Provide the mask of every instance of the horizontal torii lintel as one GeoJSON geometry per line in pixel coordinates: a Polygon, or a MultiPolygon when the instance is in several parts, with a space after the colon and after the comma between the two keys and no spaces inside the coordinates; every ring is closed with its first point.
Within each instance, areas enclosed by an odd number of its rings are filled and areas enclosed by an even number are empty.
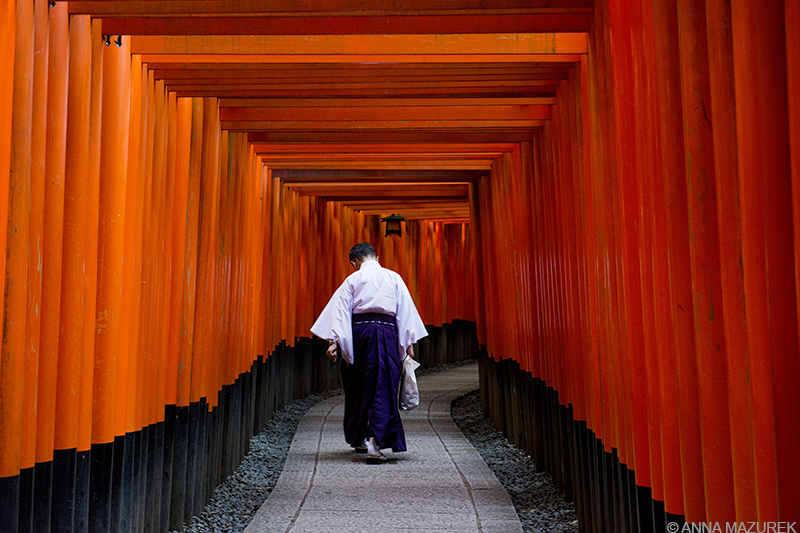
{"type": "Polygon", "coordinates": [[[401,205],[397,203],[382,205],[374,205],[369,203],[349,202],[341,202],[342,205],[366,215],[378,215],[382,217],[390,214],[397,214],[402,216],[407,219],[446,220],[450,220],[469,221],[469,208],[467,202],[462,202],[462,205],[448,206],[418,206],[406,204],[401,205]]]}
{"type": "Polygon", "coordinates": [[[485,170],[405,170],[375,169],[370,170],[360,169],[314,169],[272,168],[272,177],[281,179],[285,181],[323,180],[358,181],[424,181],[428,180],[437,182],[452,181],[476,181],[488,174],[485,170]]]}
{"type": "Polygon", "coordinates": [[[278,75],[296,73],[315,73],[339,75],[345,73],[356,76],[360,72],[396,72],[405,73],[410,71],[421,72],[439,72],[469,75],[483,75],[487,73],[516,75],[532,72],[540,72],[546,69],[567,69],[574,66],[574,62],[547,61],[543,62],[494,62],[485,64],[448,62],[444,63],[427,62],[414,64],[405,63],[371,64],[341,62],[337,63],[294,63],[290,64],[276,63],[260,63],[254,67],[240,63],[216,63],[194,61],[190,62],[150,62],[150,68],[155,71],[175,75],[183,72],[187,76],[195,75],[204,76],[206,70],[209,75],[221,75],[228,71],[237,72],[260,73],[269,72],[278,75]]]}
{"type": "Polygon", "coordinates": [[[533,105],[549,105],[556,104],[556,98],[548,97],[520,97],[518,98],[370,98],[353,98],[317,99],[303,98],[267,99],[221,98],[219,104],[220,108],[241,108],[284,107],[288,108],[301,107],[317,107],[360,108],[367,107],[426,107],[449,106],[510,106],[533,105]]]}
{"type": "Polygon", "coordinates": [[[363,162],[367,161],[403,158],[414,158],[430,160],[452,160],[475,159],[495,159],[502,156],[503,152],[442,153],[414,152],[361,153],[343,153],[339,154],[329,153],[307,154],[291,154],[260,153],[253,149],[254,153],[258,154],[265,163],[275,165],[282,161],[318,161],[322,160],[337,161],[345,161],[350,160],[363,162]]]}
{"type": "Polygon", "coordinates": [[[522,105],[520,106],[438,106],[418,107],[414,106],[385,108],[334,107],[252,108],[220,108],[220,120],[224,123],[231,121],[289,121],[293,122],[310,121],[326,122],[331,121],[361,121],[370,122],[382,120],[389,121],[508,121],[547,120],[551,118],[551,105],[522,105]]]}
{"type": "Polygon", "coordinates": [[[533,130],[475,131],[440,130],[383,130],[312,131],[254,131],[248,132],[248,138],[251,143],[359,143],[438,143],[447,142],[504,143],[531,142],[533,138],[533,130]]]}
{"type": "MultiPolygon", "coordinates": [[[[463,212],[443,213],[433,213],[427,214],[423,213],[419,214],[413,213],[409,213],[404,217],[408,220],[424,220],[430,222],[435,222],[448,225],[451,224],[469,224],[470,220],[468,210],[463,212]]],[[[367,215],[371,213],[363,213],[367,215]]]]}
{"type": "MultiPolygon", "coordinates": [[[[189,65],[193,63],[206,64],[210,63],[219,64],[253,65],[268,64],[331,64],[372,63],[393,64],[412,63],[416,64],[435,63],[471,64],[502,63],[544,63],[549,62],[562,63],[566,62],[577,63],[581,57],[581,53],[564,53],[498,54],[371,54],[356,54],[344,55],[340,54],[324,55],[302,54],[293,55],[283,54],[261,54],[257,53],[239,54],[228,54],[217,51],[188,53],[155,51],[156,52],[140,52],[142,63],[156,65],[182,63],[189,65]]],[[[131,40],[146,39],[146,37],[135,37],[131,40]]]]}
{"type": "Polygon", "coordinates": [[[383,205],[352,201],[328,200],[341,202],[342,205],[351,209],[367,214],[386,216],[391,213],[400,215],[407,219],[416,218],[448,218],[460,217],[469,218],[469,209],[468,202],[465,201],[458,204],[439,206],[431,206],[408,204],[409,203],[399,204],[396,202],[383,205]]]}
{"type": "Polygon", "coordinates": [[[275,91],[279,90],[299,92],[305,90],[311,90],[328,94],[337,90],[360,91],[365,94],[369,94],[374,91],[401,93],[411,89],[426,91],[437,89],[451,91],[458,91],[464,88],[473,89],[477,88],[490,89],[494,91],[523,91],[540,85],[558,86],[562,81],[566,81],[567,76],[556,74],[535,80],[487,80],[396,82],[362,81],[317,83],[310,81],[303,83],[276,82],[272,80],[261,82],[257,80],[241,80],[237,83],[229,80],[212,80],[220,83],[214,83],[207,81],[192,81],[188,83],[175,83],[165,80],[169,88],[178,92],[191,91],[224,91],[229,90],[248,91],[275,91]]]}
{"type": "Polygon", "coordinates": [[[593,0],[493,0],[489,8],[483,0],[440,0],[436,2],[421,0],[371,0],[368,12],[361,0],[273,0],[266,4],[263,0],[172,0],[139,1],[123,0],[70,0],[69,5],[70,14],[83,14],[118,17],[129,16],[179,16],[189,14],[202,17],[217,16],[240,16],[244,15],[313,17],[326,16],[419,16],[486,15],[500,14],[513,15],[540,14],[589,14],[593,12],[593,0]]]}
{"type": "Polygon", "coordinates": [[[524,87],[535,82],[569,80],[570,69],[539,69],[543,72],[523,75],[494,76],[490,74],[466,76],[449,75],[445,73],[430,73],[426,76],[410,75],[405,76],[401,73],[389,75],[362,73],[357,77],[334,76],[324,77],[307,73],[302,77],[288,76],[273,76],[254,78],[248,76],[234,77],[229,76],[189,78],[185,77],[175,78],[154,76],[155,79],[163,80],[171,87],[177,89],[188,89],[199,86],[223,87],[232,85],[245,86],[244,88],[314,88],[318,87],[331,88],[375,88],[388,87],[401,89],[419,87],[450,87],[454,88],[467,87],[524,87]]]}
{"type": "Polygon", "coordinates": [[[469,209],[469,202],[467,197],[462,198],[452,198],[440,200],[429,198],[407,198],[403,204],[398,204],[397,198],[368,198],[338,199],[335,201],[340,201],[346,206],[357,209],[371,209],[383,211],[392,211],[396,212],[401,210],[407,212],[413,210],[419,212],[425,211],[464,210],[469,209]]]}
{"type": "Polygon", "coordinates": [[[304,130],[321,131],[385,129],[432,129],[485,130],[532,129],[545,127],[547,119],[535,119],[533,120],[423,120],[391,121],[385,120],[371,121],[367,120],[343,121],[221,121],[221,129],[231,131],[260,131],[269,130],[292,131],[304,130]]]}
{"type": "MultiPolygon", "coordinates": [[[[370,88],[348,89],[333,89],[317,88],[300,90],[296,89],[273,90],[264,88],[246,90],[230,86],[213,90],[206,88],[196,88],[192,90],[167,88],[179,97],[255,98],[316,97],[359,97],[368,98],[376,96],[384,96],[388,97],[418,95],[424,97],[429,95],[444,96],[454,94],[478,98],[485,94],[497,95],[498,91],[504,88],[486,87],[471,87],[454,89],[449,87],[433,88],[392,89],[370,88]]],[[[542,85],[538,86],[522,87],[506,88],[510,93],[503,96],[554,97],[560,85],[558,81],[542,81],[542,85]]]]}
{"type": "Polygon", "coordinates": [[[200,17],[194,16],[129,17],[103,18],[103,33],[127,35],[302,35],[441,34],[589,32],[589,13],[538,13],[532,14],[429,15],[409,15],[313,16],[213,16],[200,17]]]}
{"type": "Polygon", "coordinates": [[[527,67],[523,64],[513,68],[473,67],[469,64],[430,65],[426,64],[394,64],[388,69],[372,66],[354,65],[349,63],[335,64],[251,65],[221,64],[216,68],[205,68],[205,64],[193,63],[182,69],[172,68],[162,68],[163,64],[150,65],[154,78],[166,80],[173,84],[202,82],[209,83],[221,83],[239,80],[259,80],[259,82],[284,82],[291,80],[299,82],[318,81],[325,83],[359,80],[371,82],[378,81],[430,81],[441,79],[456,81],[472,80],[476,77],[485,77],[497,80],[511,81],[545,79],[543,76],[568,76],[574,66],[554,62],[551,66],[527,67]]]}
{"type": "Polygon", "coordinates": [[[394,200],[396,202],[407,202],[414,199],[425,199],[434,200],[440,198],[451,198],[461,200],[465,202],[469,199],[466,191],[462,194],[451,193],[445,196],[442,193],[434,191],[428,192],[416,192],[411,194],[407,191],[394,191],[393,189],[378,191],[365,191],[359,190],[337,191],[318,191],[311,189],[297,189],[296,192],[301,196],[311,196],[320,197],[336,201],[362,200],[377,197],[394,200]]]}
{"type": "Polygon", "coordinates": [[[418,161],[447,161],[451,162],[481,159],[493,160],[501,157],[502,153],[449,154],[420,154],[412,153],[366,154],[361,155],[355,154],[344,154],[340,156],[335,154],[327,154],[311,155],[307,154],[283,155],[261,155],[261,163],[271,166],[277,166],[283,163],[292,164],[326,164],[330,162],[344,163],[351,161],[361,164],[371,161],[379,162],[401,158],[412,158],[418,161]]]}
{"type": "Polygon", "coordinates": [[[442,162],[396,160],[398,161],[369,161],[362,164],[358,164],[351,161],[345,162],[327,162],[323,163],[317,162],[307,162],[291,163],[283,162],[279,165],[284,168],[303,169],[352,169],[373,170],[377,169],[396,170],[454,170],[458,171],[467,170],[480,170],[484,171],[491,170],[491,161],[484,160],[472,161],[442,162]]]}
{"type": "Polygon", "coordinates": [[[332,153],[341,154],[345,153],[356,154],[386,154],[412,152],[417,153],[458,153],[469,154],[474,153],[511,152],[517,145],[513,143],[445,143],[413,143],[391,144],[371,144],[366,143],[356,144],[336,144],[332,143],[320,144],[263,144],[255,141],[252,145],[255,153],[265,156],[273,154],[316,154],[332,153]]]}
{"type": "Polygon", "coordinates": [[[445,184],[434,182],[420,182],[408,181],[399,183],[388,181],[365,184],[361,183],[337,182],[295,183],[285,183],[288,187],[307,190],[328,191],[373,191],[377,192],[396,191],[413,191],[414,195],[426,195],[432,192],[441,192],[440,197],[460,196],[468,191],[469,182],[453,182],[445,184]]]}
{"type": "Polygon", "coordinates": [[[587,33],[507,33],[503,34],[429,34],[377,35],[196,35],[184,36],[132,36],[131,52],[136,54],[191,55],[219,54],[223,55],[312,56],[318,63],[322,57],[363,56],[417,56],[422,55],[431,57],[456,55],[461,56],[501,55],[505,57],[520,55],[541,55],[584,54],[588,51],[587,33]]]}

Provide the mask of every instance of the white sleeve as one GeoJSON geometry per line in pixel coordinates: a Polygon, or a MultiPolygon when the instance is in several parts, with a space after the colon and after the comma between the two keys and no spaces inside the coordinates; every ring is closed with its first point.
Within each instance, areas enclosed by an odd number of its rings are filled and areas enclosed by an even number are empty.
{"type": "Polygon", "coordinates": [[[345,280],[335,292],[311,329],[312,333],[323,339],[334,340],[339,344],[341,354],[343,358],[352,364],[353,360],[352,339],[352,315],[353,287],[349,280],[345,280]]]}
{"type": "Polygon", "coordinates": [[[400,276],[396,274],[396,296],[397,304],[396,315],[398,334],[398,339],[401,350],[401,358],[404,358],[408,347],[416,342],[420,339],[426,337],[428,333],[411,297],[409,290],[400,276]]]}

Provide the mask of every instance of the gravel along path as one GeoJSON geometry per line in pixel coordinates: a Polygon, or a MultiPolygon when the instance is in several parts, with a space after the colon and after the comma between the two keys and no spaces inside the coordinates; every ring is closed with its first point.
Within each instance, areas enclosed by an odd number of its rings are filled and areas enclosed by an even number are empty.
{"type": "Polygon", "coordinates": [[[573,502],[567,502],[552,482],[549,475],[535,470],[533,459],[508,441],[489,419],[483,418],[479,391],[475,391],[453,401],[451,405],[451,415],[455,423],[494,473],[509,495],[515,507],[525,533],[565,532],[578,533],[578,521],[573,502]]]}
{"type": "MultiPolygon", "coordinates": [[[[200,516],[196,517],[183,531],[190,533],[241,533],[266,499],[278,480],[299,421],[313,405],[331,396],[342,394],[340,389],[295,401],[276,413],[262,432],[251,440],[250,450],[237,470],[216,488],[214,495],[200,516]]],[[[565,502],[547,476],[534,470],[531,458],[508,442],[489,420],[483,418],[478,391],[454,400],[451,413],[455,422],[507,490],[516,508],[524,532],[578,532],[578,523],[573,504],[565,502]]],[[[419,369],[418,376],[437,371],[447,370],[471,362],[471,361],[442,365],[432,368],[419,369]]]]}
{"type": "Polygon", "coordinates": [[[238,533],[243,531],[269,495],[279,478],[300,419],[315,404],[331,396],[342,394],[343,390],[335,390],[322,394],[314,394],[302,399],[295,401],[276,413],[261,433],[251,439],[250,450],[234,474],[231,475],[215,489],[214,495],[200,516],[195,516],[192,522],[183,531],[190,533],[238,533]]]}

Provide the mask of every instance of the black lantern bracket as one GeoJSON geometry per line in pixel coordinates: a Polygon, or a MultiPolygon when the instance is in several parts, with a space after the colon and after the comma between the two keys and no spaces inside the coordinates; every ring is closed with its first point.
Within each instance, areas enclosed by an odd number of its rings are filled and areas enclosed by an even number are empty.
{"type": "Polygon", "coordinates": [[[396,235],[400,237],[402,236],[401,223],[406,220],[404,217],[393,214],[389,216],[382,218],[381,221],[386,223],[386,231],[385,236],[396,235]]]}

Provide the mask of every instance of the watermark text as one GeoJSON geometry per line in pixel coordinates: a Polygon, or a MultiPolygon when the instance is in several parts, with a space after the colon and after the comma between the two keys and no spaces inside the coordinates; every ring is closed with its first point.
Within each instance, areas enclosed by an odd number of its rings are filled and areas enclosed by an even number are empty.
{"type": "Polygon", "coordinates": [[[667,533],[798,533],[796,522],[697,522],[680,524],[676,522],[668,522],[667,527],[667,533]]]}

